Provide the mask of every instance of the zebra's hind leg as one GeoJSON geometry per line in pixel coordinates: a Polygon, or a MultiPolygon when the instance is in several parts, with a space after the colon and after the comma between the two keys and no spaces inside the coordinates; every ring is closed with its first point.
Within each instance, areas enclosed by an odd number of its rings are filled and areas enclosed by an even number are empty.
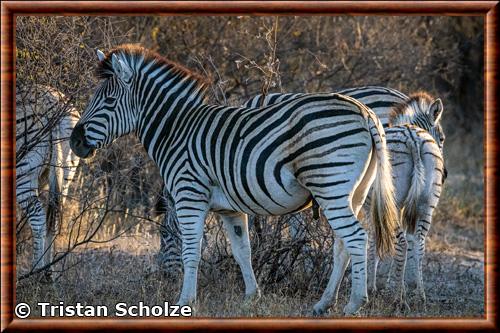
{"type": "MultiPolygon", "coordinates": [[[[55,252],[55,240],[60,231],[60,219],[62,219],[62,214],[60,202],[61,194],[59,190],[62,179],[62,172],[56,167],[51,167],[49,174],[49,196],[46,217],[47,232],[46,241],[46,248],[44,252],[44,260],[45,264],[51,264],[54,258],[55,252]],[[60,173],[61,179],[58,179],[57,174],[60,173]]],[[[44,273],[45,280],[49,282],[53,281],[52,272],[52,268],[49,266],[44,273]]]]}
{"type": "Polygon", "coordinates": [[[313,310],[313,315],[322,315],[331,304],[335,306],[337,302],[339,289],[347,267],[349,263],[350,258],[348,253],[344,247],[341,239],[336,238],[334,242],[334,263],[329,281],[320,301],[314,305],[313,310]]]}
{"type": "Polygon", "coordinates": [[[236,213],[231,213],[219,214],[222,218],[225,229],[230,239],[232,252],[235,259],[240,267],[243,277],[245,285],[245,299],[248,301],[260,298],[260,291],[253,270],[251,260],[251,250],[249,238],[247,218],[246,214],[236,213]]]}
{"type": "Polygon", "coordinates": [[[407,251],[408,247],[406,237],[404,232],[399,226],[397,230],[395,252],[394,262],[396,263],[395,270],[395,280],[396,286],[394,303],[399,313],[400,308],[404,311],[409,311],[410,309],[406,301],[406,294],[404,276],[405,278],[405,270],[407,258],[407,251]]]}
{"type": "MultiPolygon", "coordinates": [[[[343,201],[341,200],[336,201],[336,206],[319,200],[320,204],[324,207],[324,213],[338,240],[343,242],[344,250],[350,255],[352,271],[352,285],[351,294],[349,302],[344,308],[344,314],[349,315],[356,313],[368,300],[367,289],[366,267],[367,247],[367,234],[363,227],[350,207],[348,200],[343,201]]],[[[336,275],[335,265],[340,263],[334,263],[334,269],[327,286],[320,301],[314,307],[314,313],[323,313],[331,303],[335,295],[335,291],[338,287],[341,275],[336,275]]],[[[343,260],[338,270],[345,271],[346,264],[343,260]]],[[[345,258],[345,252],[340,258],[345,258]]]]}
{"type": "Polygon", "coordinates": [[[415,269],[417,286],[416,289],[417,295],[424,311],[426,310],[426,298],[423,280],[422,265],[425,252],[425,244],[426,238],[430,225],[430,216],[425,220],[417,220],[417,230],[414,236],[414,243],[415,269]]]}
{"type": "Polygon", "coordinates": [[[373,230],[369,232],[368,251],[368,257],[367,261],[368,273],[367,277],[368,285],[368,290],[370,294],[375,294],[377,291],[377,270],[379,262],[379,258],[377,254],[376,247],[376,241],[375,236],[373,230]]]}

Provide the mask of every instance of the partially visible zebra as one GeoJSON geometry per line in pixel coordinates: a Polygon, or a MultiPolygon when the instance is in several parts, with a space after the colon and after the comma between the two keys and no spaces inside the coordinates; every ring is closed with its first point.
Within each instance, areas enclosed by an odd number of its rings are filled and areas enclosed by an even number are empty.
{"type": "Polygon", "coordinates": [[[32,264],[34,270],[41,268],[51,262],[54,238],[58,228],[56,214],[61,211],[59,205],[64,205],[66,200],[70,184],[74,177],[79,158],[72,152],[69,146],[69,139],[72,129],[79,119],[79,113],[62,93],[53,88],[39,85],[29,86],[18,84],[16,88],[16,199],[32,229],[33,247],[33,257],[32,264]],[[48,209],[45,211],[39,197],[42,188],[48,185],[49,190],[48,209]]]}
{"type": "MultiPolygon", "coordinates": [[[[434,101],[428,94],[419,93],[414,95],[404,104],[395,108],[390,120],[392,126],[386,130],[388,147],[391,155],[391,162],[396,193],[396,202],[401,214],[402,229],[398,230],[395,261],[395,280],[397,285],[396,298],[406,306],[404,285],[405,269],[407,258],[407,253],[411,253],[408,260],[413,261],[408,275],[409,281],[415,284],[421,301],[425,304],[425,293],[423,285],[422,262],[425,251],[425,240],[431,225],[432,215],[438,203],[446,174],[442,149],[445,141],[445,136],[440,126],[431,126],[429,121],[433,119],[438,124],[444,109],[440,100],[434,101]],[[409,115],[419,114],[419,110],[428,110],[427,114],[433,118],[419,117],[417,124],[427,129],[405,123],[413,119],[409,115]],[[412,251],[407,251],[410,243],[412,251]]],[[[369,266],[368,282],[371,289],[376,290],[376,275],[378,260],[373,242],[377,241],[373,237],[370,241],[369,266]]],[[[365,203],[365,211],[371,202],[369,195],[365,203]]]]}
{"type": "MultiPolygon", "coordinates": [[[[380,86],[362,86],[334,91],[334,93],[345,95],[355,99],[370,108],[377,116],[380,120],[384,128],[388,127],[392,111],[395,106],[405,103],[410,98],[398,90],[380,86]]],[[[316,93],[273,93],[265,95],[258,94],[242,104],[242,106],[255,108],[275,104],[295,98],[309,95],[313,95],[316,93]]]]}
{"type": "MultiPolygon", "coordinates": [[[[442,104],[440,99],[435,99],[423,92],[413,94],[409,97],[395,89],[377,86],[363,86],[336,91],[337,93],[349,96],[364,104],[377,115],[386,129],[392,124],[402,124],[407,123],[416,125],[428,131],[434,138],[442,151],[444,136],[440,123],[441,113],[431,114],[436,107],[442,111],[442,104]]],[[[158,256],[163,269],[168,273],[174,274],[180,270],[180,258],[177,254],[180,250],[180,243],[172,241],[180,239],[178,235],[169,235],[169,231],[175,230],[176,217],[166,214],[161,229],[161,246],[158,256]]],[[[257,95],[245,102],[242,106],[256,108],[260,106],[266,106],[313,94],[299,93],[272,93],[267,95],[257,95]]],[[[165,201],[169,193],[163,193],[158,200],[161,209],[157,209],[157,213],[166,213],[162,208],[170,205],[165,201]]],[[[302,228],[294,219],[290,219],[291,236],[299,234],[302,228]]],[[[410,250],[410,258],[413,257],[410,250]]],[[[444,169],[445,174],[446,178],[446,169],[444,169]]]]}
{"type": "MultiPolygon", "coordinates": [[[[124,134],[136,133],[149,155],[158,166],[168,193],[172,196],[182,235],[182,255],[184,270],[184,281],[178,304],[189,304],[195,301],[197,292],[197,277],[204,221],[208,211],[215,211],[222,219],[230,238],[233,254],[242,271],[247,297],[259,296],[259,291],[251,263],[251,255],[246,214],[279,215],[300,210],[310,205],[313,197],[318,201],[336,235],[343,240],[352,259],[353,272],[351,297],[343,312],[354,314],[367,301],[366,268],[367,234],[356,217],[373,183],[373,214],[379,235],[378,251],[382,254],[393,252],[394,231],[398,222],[391,177],[391,168],[386,149],[385,135],[381,123],[372,111],[352,98],[336,94],[305,96],[260,109],[208,105],[204,103],[206,84],[197,76],[151,51],[135,46],[123,45],[105,54],[99,52],[99,73],[102,80],[71,136],[71,147],[78,156],[86,158],[124,134]]],[[[314,313],[322,313],[328,308],[333,297],[331,280],[321,299],[314,307],[314,313]]]]}
{"type": "Polygon", "coordinates": [[[161,271],[170,278],[174,278],[179,277],[182,271],[182,261],[181,256],[182,238],[172,198],[163,186],[160,194],[155,205],[155,215],[165,214],[161,225],[160,226],[160,248],[157,255],[157,261],[161,271]]]}

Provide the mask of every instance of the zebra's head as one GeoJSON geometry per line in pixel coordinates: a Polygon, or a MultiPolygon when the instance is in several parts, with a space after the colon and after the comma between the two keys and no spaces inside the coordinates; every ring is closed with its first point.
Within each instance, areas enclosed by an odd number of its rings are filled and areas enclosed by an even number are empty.
{"type": "Polygon", "coordinates": [[[393,125],[412,124],[428,131],[434,139],[442,152],[445,139],[445,135],[440,122],[444,108],[441,99],[433,99],[428,93],[420,92],[410,96],[410,97],[405,103],[397,105],[393,110],[390,120],[391,127],[393,125]]]}
{"type": "Polygon", "coordinates": [[[102,80],[88,104],[82,116],[72,132],[70,140],[70,144],[71,148],[78,157],[85,158],[92,156],[96,150],[109,144],[115,139],[131,132],[135,129],[136,125],[137,111],[134,106],[132,95],[134,87],[134,73],[133,69],[129,63],[128,58],[124,53],[113,51],[106,55],[101,51],[97,49],[97,55],[99,59],[98,75],[102,80]]]}

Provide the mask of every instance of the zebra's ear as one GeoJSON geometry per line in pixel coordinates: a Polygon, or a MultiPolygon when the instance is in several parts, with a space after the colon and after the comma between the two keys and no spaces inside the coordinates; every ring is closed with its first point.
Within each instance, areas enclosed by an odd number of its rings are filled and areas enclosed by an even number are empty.
{"type": "Polygon", "coordinates": [[[101,50],[97,49],[96,52],[97,55],[100,62],[101,62],[105,59],[105,55],[101,50]]]}
{"type": "Polygon", "coordinates": [[[124,62],[117,57],[115,53],[112,56],[112,67],[115,74],[118,78],[126,83],[128,83],[130,80],[133,74],[131,68],[124,62]]]}
{"type": "Polygon", "coordinates": [[[438,98],[431,104],[430,109],[430,115],[433,117],[434,123],[438,123],[440,121],[443,111],[443,106],[442,102],[440,98],[438,98]]]}

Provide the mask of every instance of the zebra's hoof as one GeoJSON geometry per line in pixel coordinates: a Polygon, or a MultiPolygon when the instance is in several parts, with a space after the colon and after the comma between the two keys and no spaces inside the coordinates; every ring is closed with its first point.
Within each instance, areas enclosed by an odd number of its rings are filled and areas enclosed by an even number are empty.
{"type": "Polygon", "coordinates": [[[324,305],[326,304],[316,303],[313,307],[312,315],[315,317],[319,317],[325,315],[326,311],[328,310],[328,306],[324,305]]]}
{"type": "Polygon", "coordinates": [[[356,315],[361,308],[368,302],[368,298],[366,297],[364,297],[364,298],[358,301],[352,301],[352,300],[345,306],[343,311],[345,316],[352,316],[356,315]]]}
{"type": "Polygon", "coordinates": [[[40,277],[39,280],[41,283],[45,283],[49,284],[54,282],[54,278],[51,270],[47,270],[43,272],[40,277]]]}
{"type": "Polygon", "coordinates": [[[395,314],[397,315],[401,315],[408,314],[411,310],[410,306],[408,304],[405,299],[396,299],[393,304],[395,314]]]}
{"type": "Polygon", "coordinates": [[[326,308],[323,308],[325,307],[315,305],[313,308],[312,315],[316,317],[323,316],[326,312],[326,308]]]}
{"type": "Polygon", "coordinates": [[[244,301],[246,303],[252,303],[258,301],[261,297],[261,293],[260,289],[257,288],[255,291],[246,295],[245,294],[244,301]]]}
{"type": "Polygon", "coordinates": [[[180,301],[175,304],[180,307],[185,306],[189,306],[191,308],[191,312],[193,316],[195,315],[197,310],[196,307],[196,303],[195,301],[189,302],[185,302],[181,303],[180,301]]]}

